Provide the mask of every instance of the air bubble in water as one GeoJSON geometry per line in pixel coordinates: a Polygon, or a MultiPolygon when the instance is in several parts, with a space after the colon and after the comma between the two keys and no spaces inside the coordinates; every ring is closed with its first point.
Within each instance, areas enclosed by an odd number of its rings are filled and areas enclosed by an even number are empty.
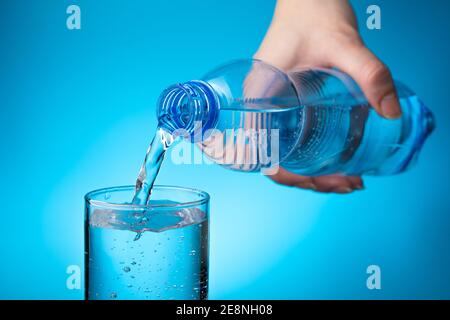
{"type": "Polygon", "coordinates": [[[131,268],[127,266],[123,268],[123,271],[126,272],[130,272],[131,270],[131,268]]]}
{"type": "Polygon", "coordinates": [[[110,295],[111,298],[113,299],[117,298],[117,293],[116,292],[112,292],[110,295]]]}

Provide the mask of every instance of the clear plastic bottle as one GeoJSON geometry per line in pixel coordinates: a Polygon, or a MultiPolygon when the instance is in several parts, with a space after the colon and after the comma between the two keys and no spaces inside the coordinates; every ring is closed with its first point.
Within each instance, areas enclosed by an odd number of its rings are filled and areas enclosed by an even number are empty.
{"type": "Polygon", "coordinates": [[[239,60],[224,65],[209,73],[200,80],[195,80],[169,87],[161,94],[158,105],[159,126],[169,132],[183,135],[197,145],[210,159],[228,168],[243,171],[258,171],[279,165],[295,173],[306,175],[320,175],[338,173],[353,175],[386,175],[405,171],[417,156],[426,138],[434,128],[434,120],[431,113],[411,90],[399,82],[395,82],[403,114],[400,119],[388,120],[381,117],[370,106],[356,83],[347,75],[337,70],[316,68],[298,70],[286,73],[259,60],[239,60]]]}

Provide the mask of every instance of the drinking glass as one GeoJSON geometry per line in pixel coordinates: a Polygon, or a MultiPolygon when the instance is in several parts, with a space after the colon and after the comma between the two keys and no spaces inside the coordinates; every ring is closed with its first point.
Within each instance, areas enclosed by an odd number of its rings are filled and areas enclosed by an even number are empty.
{"type": "Polygon", "coordinates": [[[134,193],[134,185],[101,189],[89,192],[85,197],[85,298],[89,300],[105,300],[109,299],[138,300],[168,299],[205,300],[208,295],[208,266],[209,244],[208,240],[209,194],[199,190],[170,186],[153,186],[150,202],[146,205],[131,204],[134,193]]]}

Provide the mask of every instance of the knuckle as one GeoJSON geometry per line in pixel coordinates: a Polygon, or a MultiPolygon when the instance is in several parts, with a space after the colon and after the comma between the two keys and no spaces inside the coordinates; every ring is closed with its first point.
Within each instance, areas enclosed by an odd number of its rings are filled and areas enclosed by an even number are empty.
{"type": "Polygon", "coordinates": [[[372,61],[365,65],[365,66],[363,70],[364,77],[366,81],[369,85],[381,85],[386,83],[390,81],[391,77],[391,75],[390,71],[387,66],[386,66],[382,63],[378,61],[373,61],[372,59],[372,61]]]}

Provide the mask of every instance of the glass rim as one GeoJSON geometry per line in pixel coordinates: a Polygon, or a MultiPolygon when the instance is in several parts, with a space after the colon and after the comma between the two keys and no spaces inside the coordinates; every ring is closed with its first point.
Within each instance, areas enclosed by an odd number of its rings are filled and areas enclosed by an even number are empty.
{"type": "Polygon", "coordinates": [[[198,200],[175,203],[150,204],[144,205],[128,203],[113,203],[105,201],[93,199],[93,196],[97,194],[103,194],[115,192],[115,191],[134,190],[135,186],[131,185],[121,186],[107,187],[93,190],[89,192],[84,196],[85,202],[91,205],[108,209],[128,210],[133,209],[137,210],[142,209],[152,209],[157,208],[164,209],[192,207],[208,203],[210,199],[210,195],[206,192],[199,189],[167,185],[154,185],[153,188],[158,189],[173,190],[196,194],[204,198],[198,200]]]}

